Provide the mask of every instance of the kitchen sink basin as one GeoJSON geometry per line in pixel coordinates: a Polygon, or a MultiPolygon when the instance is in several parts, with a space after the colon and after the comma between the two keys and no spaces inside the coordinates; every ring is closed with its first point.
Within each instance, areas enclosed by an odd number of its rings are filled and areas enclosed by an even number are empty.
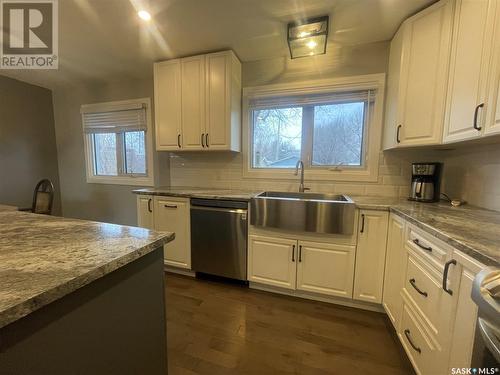
{"type": "Polygon", "coordinates": [[[355,221],[355,204],[348,196],[342,195],[315,193],[277,192],[264,192],[251,199],[250,221],[252,225],[294,231],[330,234],[349,235],[353,233],[355,221]]]}

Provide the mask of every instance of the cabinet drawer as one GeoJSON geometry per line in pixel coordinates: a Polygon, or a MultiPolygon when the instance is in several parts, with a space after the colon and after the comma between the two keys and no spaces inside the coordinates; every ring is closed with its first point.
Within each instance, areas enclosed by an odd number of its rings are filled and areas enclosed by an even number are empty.
{"type": "Polygon", "coordinates": [[[434,269],[426,266],[424,262],[414,257],[410,254],[408,258],[404,289],[411,302],[413,302],[430,331],[442,345],[446,344],[448,328],[453,316],[454,297],[445,292],[442,288],[442,274],[434,269]]]}
{"type": "Polygon", "coordinates": [[[410,224],[407,229],[406,238],[406,245],[428,259],[433,265],[441,270],[448,256],[451,255],[451,249],[443,242],[416,227],[410,224]]]}
{"type": "Polygon", "coordinates": [[[405,304],[403,308],[403,314],[401,324],[401,330],[398,334],[402,344],[409,358],[412,363],[417,374],[425,375],[432,374],[441,374],[440,369],[441,365],[437,360],[439,356],[439,351],[437,347],[427,335],[422,326],[418,321],[415,312],[411,309],[409,305],[405,304]]]}

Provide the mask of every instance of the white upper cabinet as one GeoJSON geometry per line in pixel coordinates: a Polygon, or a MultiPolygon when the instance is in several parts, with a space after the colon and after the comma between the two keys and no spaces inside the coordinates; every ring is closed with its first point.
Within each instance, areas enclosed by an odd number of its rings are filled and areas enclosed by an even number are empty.
{"type": "Polygon", "coordinates": [[[391,44],[389,65],[384,144],[385,149],[404,146],[412,146],[430,144],[440,144],[442,136],[442,126],[444,118],[446,85],[448,72],[448,64],[451,42],[452,18],[453,2],[443,0],[428,8],[405,21],[398,31],[391,44]]]}
{"type": "Polygon", "coordinates": [[[156,149],[168,151],[177,150],[181,149],[181,131],[182,127],[181,118],[181,67],[180,60],[173,60],[154,64],[155,115],[156,149]]]}
{"type": "Polygon", "coordinates": [[[155,64],[155,98],[157,137],[157,150],[178,151],[202,151],[217,150],[240,151],[241,139],[241,64],[232,51],[225,51],[216,53],[183,58],[155,64]],[[171,69],[166,71],[166,66],[171,69]]]}
{"type": "Polygon", "coordinates": [[[202,149],[202,135],[204,138],[205,128],[205,56],[196,56],[188,58],[181,59],[182,85],[182,94],[181,98],[182,106],[182,148],[186,150],[192,149],[197,150],[202,149]]]}
{"type": "Polygon", "coordinates": [[[494,30],[492,57],[488,82],[490,86],[488,91],[487,112],[486,121],[484,129],[484,134],[487,135],[500,134],[500,55],[500,7],[497,2],[494,30]]]}
{"type": "Polygon", "coordinates": [[[207,92],[206,96],[207,120],[206,124],[205,147],[214,150],[225,150],[230,149],[234,151],[240,151],[241,119],[241,65],[234,54],[229,52],[207,54],[206,59],[207,92]]]}
{"type": "Polygon", "coordinates": [[[490,80],[488,76],[491,51],[493,40],[493,29],[497,4],[497,0],[456,0],[455,8],[453,34],[449,79],[447,97],[447,104],[444,135],[443,140],[446,143],[461,141],[480,137],[483,131],[487,109],[486,102],[488,84],[490,80]]]}

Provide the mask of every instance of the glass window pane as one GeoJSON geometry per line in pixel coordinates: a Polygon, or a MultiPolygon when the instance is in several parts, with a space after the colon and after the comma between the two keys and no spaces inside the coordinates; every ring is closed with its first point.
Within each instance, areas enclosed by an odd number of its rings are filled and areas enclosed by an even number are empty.
{"type": "Polygon", "coordinates": [[[116,137],[116,133],[101,133],[97,134],[93,134],[94,146],[94,151],[95,171],[96,175],[113,176],[117,175],[116,137]]]}
{"type": "Polygon", "coordinates": [[[312,159],[312,166],[337,166],[341,165],[352,166],[362,166],[362,154],[365,102],[354,102],[315,106],[314,111],[314,125],[312,159]]]}
{"type": "Polygon", "coordinates": [[[294,168],[301,156],[302,126],[302,107],[293,107],[291,108],[282,108],[255,110],[253,112],[253,145],[252,166],[255,168],[294,168]]]}
{"type": "Polygon", "coordinates": [[[126,174],[146,174],[146,167],[145,132],[143,131],[139,131],[135,132],[125,132],[125,140],[126,174]]]}

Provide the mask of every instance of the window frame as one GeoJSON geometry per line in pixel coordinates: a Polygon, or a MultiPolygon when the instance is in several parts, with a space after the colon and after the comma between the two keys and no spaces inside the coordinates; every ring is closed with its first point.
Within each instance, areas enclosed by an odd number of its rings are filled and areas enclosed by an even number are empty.
{"type": "Polygon", "coordinates": [[[115,133],[117,153],[118,175],[114,176],[108,175],[100,175],[96,174],[94,134],[89,134],[83,133],[84,141],[86,172],[86,179],[87,183],[111,184],[137,186],[154,186],[153,133],[151,118],[151,102],[150,98],[141,98],[136,99],[99,103],[95,104],[102,112],[123,109],[124,106],[136,104],[140,104],[144,105],[146,112],[146,126],[145,137],[146,159],[146,174],[127,174],[125,171],[126,165],[125,132],[121,132],[115,133]]]}
{"type": "MultiPolygon", "coordinates": [[[[249,105],[252,100],[259,99],[334,93],[369,90],[374,90],[373,106],[368,106],[369,111],[369,122],[364,128],[363,138],[364,162],[363,166],[333,167],[312,166],[312,144],[313,128],[309,131],[303,131],[301,156],[308,152],[309,159],[303,160],[305,166],[304,177],[310,181],[335,181],[374,182],[378,181],[379,169],[379,156],[381,152],[382,128],[382,121],[385,93],[385,74],[371,74],[367,75],[319,80],[312,80],[295,83],[278,84],[245,88],[243,92],[242,104],[243,144],[243,177],[259,179],[296,180],[292,168],[252,168],[253,146],[253,108],[249,105]]],[[[314,123],[310,121],[310,127],[314,123]]]]}

